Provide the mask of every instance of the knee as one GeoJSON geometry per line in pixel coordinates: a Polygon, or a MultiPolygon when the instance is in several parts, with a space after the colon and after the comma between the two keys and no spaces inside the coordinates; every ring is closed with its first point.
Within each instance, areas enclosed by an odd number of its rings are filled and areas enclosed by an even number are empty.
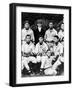
{"type": "Polygon", "coordinates": [[[36,59],[38,63],[39,62],[41,61],[41,57],[39,56],[38,55],[36,59]]]}
{"type": "Polygon", "coordinates": [[[35,57],[32,57],[31,60],[32,63],[36,63],[37,61],[35,57]]]}

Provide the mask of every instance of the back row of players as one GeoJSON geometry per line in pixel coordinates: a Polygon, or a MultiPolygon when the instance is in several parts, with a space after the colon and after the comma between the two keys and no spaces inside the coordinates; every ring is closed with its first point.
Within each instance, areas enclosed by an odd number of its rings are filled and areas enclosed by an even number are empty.
{"type": "Polygon", "coordinates": [[[31,29],[28,21],[26,21],[24,25],[24,28],[22,30],[22,69],[23,71],[24,67],[27,69],[28,73],[31,73],[31,70],[28,63],[31,62],[36,64],[37,63],[41,62],[40,71],[40,72],[44,72],[45,75],[56,75],[57,73],[57,71],[56,70],[59,65],[61,65],[62,62],[64,62],[64,23],[61,24],[61,27],[59,32],[56,31],[53,27],[53,22],[49,22],[49,29],[45,31],[42,27],[42,23],[40,22],[37,23],[37,28],[38,29],[34,30],[31,29]],[[55,61],[54,65],[53,63],[52,65],[52,61],[55,61]]]}

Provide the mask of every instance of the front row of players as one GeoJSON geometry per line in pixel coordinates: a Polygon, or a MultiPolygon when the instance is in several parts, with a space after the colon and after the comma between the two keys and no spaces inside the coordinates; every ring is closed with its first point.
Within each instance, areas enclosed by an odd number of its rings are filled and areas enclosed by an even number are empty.
{"type": "Polygon", "coordinates": [[[27,69],[28,73],[28,74],[35,73],[35,74],[38,73],[48,75],[56,75],[58,74],[57,69],[57,67],[63,63],[64,61],[64,56],[63,58],[64,54],[64,45],[63,41],[64,42],[63,40],[59,41],[59,37],[58,36],[54,36],[54,40],[51,42],[47,44],[48,43],[44,42],[44,40],[42,36],[39,37],[39,41],[36,45],[36,47],[33,42],[32,44],[31,37],[30,35],[27,35],[25,41],[22,46],[22,53],[21,51],[22,55],[22,71],[25,67],[27,69]],[[35,69],[34,72],[32,68],[30,68],[29,63],[32,62],[35,66],[36,67],[32,67],[35,69]],[[37,65],[40,64],[40,67],[37,65]],[[37,69],[39,70],[36,70],[37,69]]]}

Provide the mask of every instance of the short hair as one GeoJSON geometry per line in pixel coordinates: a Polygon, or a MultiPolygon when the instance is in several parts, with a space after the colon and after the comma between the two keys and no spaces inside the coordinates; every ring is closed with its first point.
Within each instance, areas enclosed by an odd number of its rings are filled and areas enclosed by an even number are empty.
{"type": "Polygon", "coordinates": [[[52,23],[53,25],[53,21],[50,21],[49,24],[52,23]]]}
{"type": "Polygon", "coordinates": [[[31,35],[26,35],[26,38],[29,37],[31,38],[31,35]]]}
{"type": "Polygon", "coordinates": [[[27,20],[25,21],[24,22],[24,26],[26,23],[30,24],[28,20],[27,20]]]}
{"type": "Polygon", "coordinates": [[[54,37],[58,39],[59,39],[59,38],[56,34],[54,37]]]}

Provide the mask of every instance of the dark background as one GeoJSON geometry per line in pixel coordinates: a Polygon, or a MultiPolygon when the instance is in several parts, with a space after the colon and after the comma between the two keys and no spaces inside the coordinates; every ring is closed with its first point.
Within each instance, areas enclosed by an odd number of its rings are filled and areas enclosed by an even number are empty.
{"type": "Polygon", "coordinates": [[[36,24],[37,20],[41,20],[43,24],[43,26],[48,27],[48,24],[51,20],[54,24],[54,27],[57,28],[58,24],[63,21],[63,14],[52,14],[46,13],[48,14],[40,13],[30,13],[22,12],[21,14],[22,18],[21,16],[22,23],[21,27],[22,25],[21,29],[22,28],[24,27],[24,23],[27,19],[28,20],[32,29],[33,29],[33,28],[36,24]]]}

